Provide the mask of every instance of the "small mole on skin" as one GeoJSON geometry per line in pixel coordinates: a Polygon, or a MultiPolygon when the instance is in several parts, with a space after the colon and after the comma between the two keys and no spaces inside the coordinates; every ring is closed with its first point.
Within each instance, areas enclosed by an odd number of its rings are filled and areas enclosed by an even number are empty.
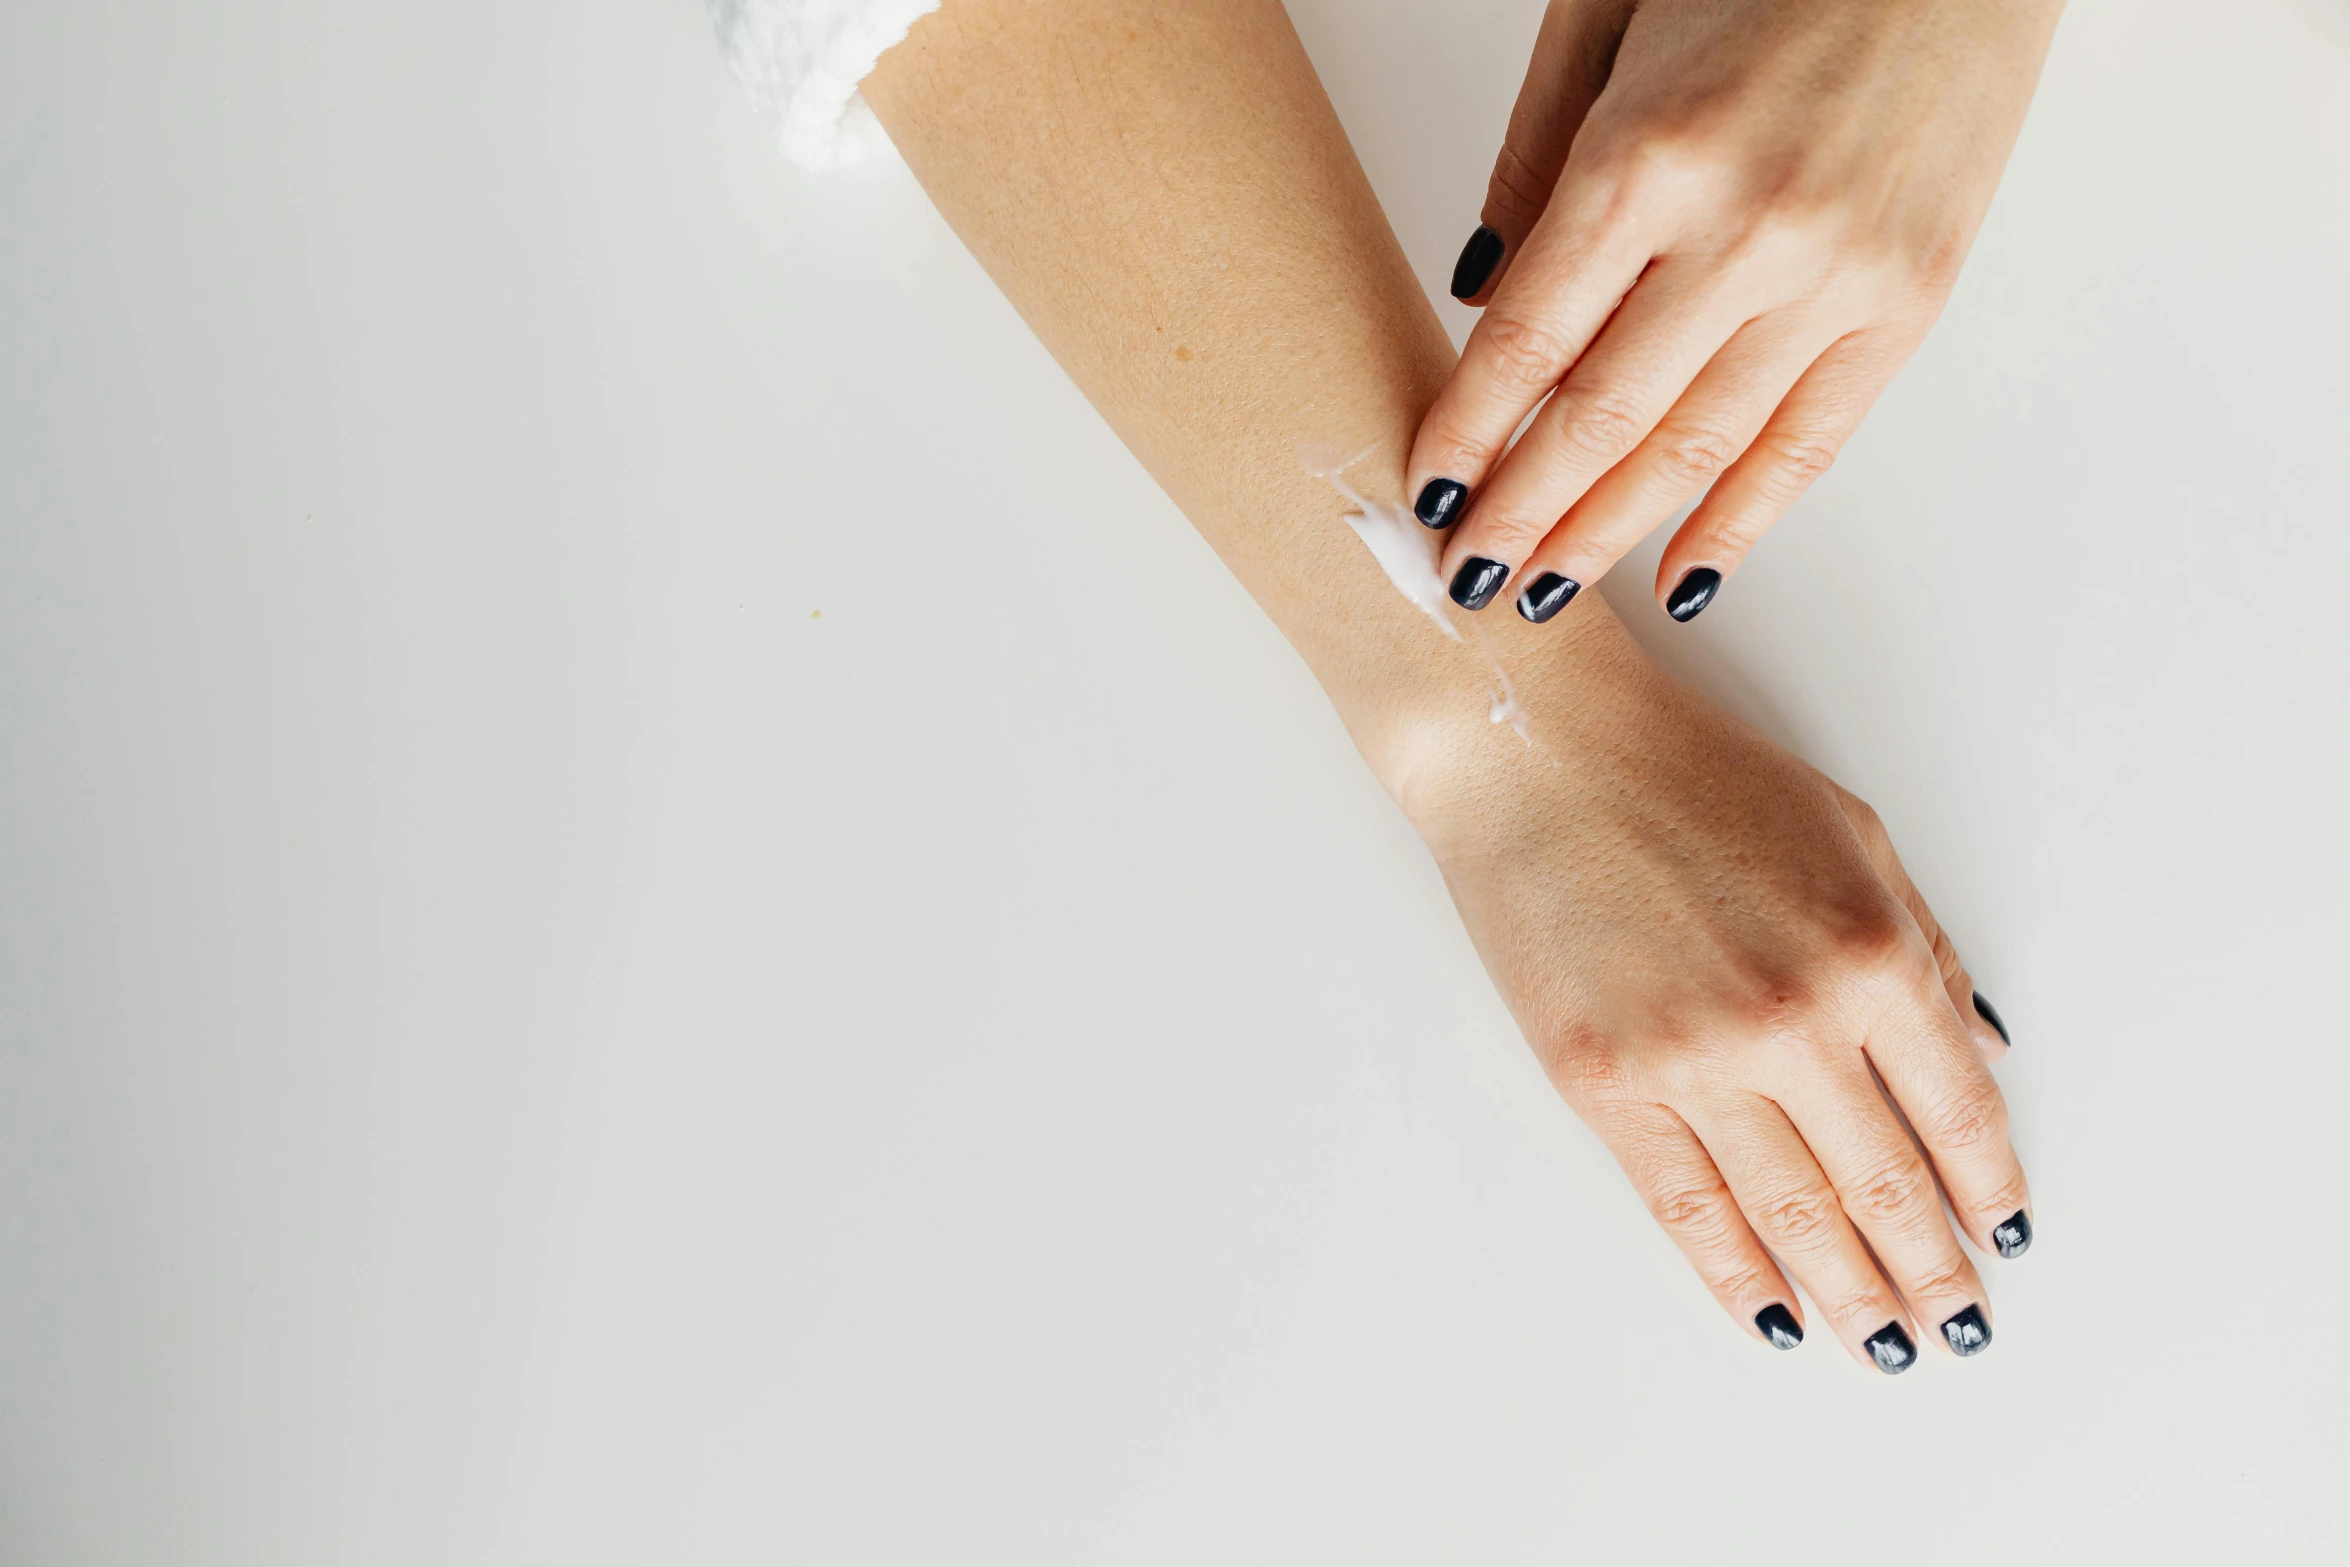
{"type": "Polygon", "coordinates": [[[1193,352],[1188,346],[1179,344],[1175,351],[1175,358],[1181,362],[1190,362],[1194,357],[1193,352]]]}
{"type": "Polygon", "coordinates": [[[812,620],[821,618],[821,610],[814,610],[811,615],[812,620]]]}

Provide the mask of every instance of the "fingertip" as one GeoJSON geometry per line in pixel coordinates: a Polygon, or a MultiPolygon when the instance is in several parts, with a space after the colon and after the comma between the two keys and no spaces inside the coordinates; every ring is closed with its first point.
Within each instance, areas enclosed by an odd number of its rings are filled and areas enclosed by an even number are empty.
{"type": "Polygon", "coordinates": [[[1988,1066],[2001,1062],[2011,1047],[2003,1022],[1987,1000],[1962,977],[1950,987],[1952,1002],[1980,1059],[1988,1066]]]}
{"type": "Polygon", "coordinates": [[[1417,520],[1428,528],[1441,531],[1457,521],[1468,495],[1467,485],[1449,477],[1437,477],[1429,480],[1420,490],[1414,500],[1413,511],[1417,520]]]}
{"type": "Polygon", "coordinates": [[[1701,613],[1718,597],[1724,580],[1723,573],[1712,566],[1696,566],[1685,571],[1662,601],[1663,608],[1674,621],[1685,624],[1701,613]]]}
{"type": "Polygon", "coordinates": [[[1782,1351],[1792,1350],[1800,1346],[1804,1338],[1804,1330],[1800,1320],[1787,1304],[1774,1302],[1757,1313],[1754,1319],[1755,1329],[1765,1342],[1782,1351]]]}
{"type": "Polygon", "coordinates": [[[1481,304],[1488,298],[1506,248],[1504,238],[1490,226],[1480,223],[1463,247],[1453,269],[1449,290],[1454,298],[1462,303],[1481,304]]]}
{"type": "Polygon", "coordinates": [[[1917,1352],[1914,1337],[1905,1323],[1896,1317],[1865,1339],[1859,1349],[1865,1361],[1886,1375],[1899,1375],[1916,1364],[1917,1352]]]}

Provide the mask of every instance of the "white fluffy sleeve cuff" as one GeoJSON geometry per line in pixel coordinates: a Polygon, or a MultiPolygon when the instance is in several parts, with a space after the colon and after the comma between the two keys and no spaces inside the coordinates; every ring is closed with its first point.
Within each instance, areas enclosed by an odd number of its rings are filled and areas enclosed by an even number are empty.
{"type": "Polygon", "coordinates": [[[937,7],[941,0],[708,0],[719,38],[730,67],[761,110],[775,119],[783,154],[807,168],[822,169],[854,163],[887,144],[886,137],[856,89],[884,51],[902,39],[915,21],[937,7]]]}

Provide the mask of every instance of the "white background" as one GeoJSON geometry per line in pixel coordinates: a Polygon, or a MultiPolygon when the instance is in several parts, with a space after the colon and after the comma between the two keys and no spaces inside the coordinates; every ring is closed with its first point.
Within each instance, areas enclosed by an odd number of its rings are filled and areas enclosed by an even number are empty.
{"type": "MultiPolygon", "coordinates": [[[[1695,627],[1664,623],[1633,568],[1614,597],[1659,655],[1876,802],[2018,1039],[2002,1071],[2041,1224],[2029,1259],[1991,1266],[1997,1346],[1884,1380],[1823,1342],[1775,1356],[1729,1326],[1529,1061],[1412,836],[1360,767],[1305,671],[1059,374],[894,164],[819,179],[780,165],[689,0],[61,5],[0,3],[0,1559],[50,1564],[2342,1561],[2345,1545],[2345,697],[2350,665],[2350,13],[2336,0],[2079,0],[1958,298],[1844,462],[1695,627]]],[[[1305,0],[1298,21],[1421,276],[1438,292],[1478,206],[1538,7],[1305,0]]]]}

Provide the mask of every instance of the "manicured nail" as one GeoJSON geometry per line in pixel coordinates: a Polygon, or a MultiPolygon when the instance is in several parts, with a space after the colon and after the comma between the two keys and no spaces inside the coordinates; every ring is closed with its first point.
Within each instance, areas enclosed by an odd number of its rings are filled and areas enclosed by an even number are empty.
{"type": "Polygon", "coordinates": [[[1972,996],[1973,1006],[1980,1016],[1994,1028],[2005,1044],[2013,1045],[2007,1028],[1996,1009],[1978,989],[1972,996]]]}
{"type": "Polygon", "coordinates": [[[1516,606],[1523,619],[1536,624],[1545,623],[1563,610],[1579,591],[1580,583],[1557,573],[1543,573],[1516,599],[1516,606]]]}
{"type": "Polygon", "coordinates": [[[1451,599],[1462,608],[1473,611],[1480,610],[1490,603],[1508,577],[1511,568],[1502,563],[1482,557],[1471,556],[1463,563],[1452,580],[1449,590],[1451,599]]]}
{"type": "Polygon", "coordinates": [[[1421,523],[1432,529],[1444,529],[1456,520],[1459,508],[1467,493],[1467,486],[1449,478],[1439,478],[1430,481],[1419,494],[1414,506],[1414,514],[1421,523]]]}
{"type": "Polygon", "coordinates": [[[1993,1228],[1992,1237],[1999,1254],[2004,1258],[2011,1259],[2021,1256],[2030,1248],[2033,1238],[2033,1229],[2028,1215],[2020,1210],[2008,1219],[1993,1228]]]}
{"type": "Polygon", "coordinates": [[[1992,1336],[1990,1328],[1979,1306],[1971,1304],[1942,1323],[1941,1330],[1951,1349],[1963,1358],[1977,1354],[1989,1346],[1992,1336]]]}
{"type": "Polygon", "coordinates": [[[1910,1368],[1916,1357],[1914,1344],[1898,1321],[1892,1322],[1865,1341],[1865,1346],[1878,1368],[1886,1374],[1898,1374],[1910,1368]]]}
{"type": "Polygon", "coordinates": [[[1803,1330],[1789,1309],[1784,1304],[1771,1304],[1756,1315],[1755,1324],[1765,1339],[1778,1349],[1791,1350],[1799,1346],[1803,1339],[1803,1330]]]}
{"type": "Polygon", "coordinates": [[[1465,245],[1456,263],[1449,288],[1456,299],[1469,300],[1482,289],[1503,254],[1504,242],[1500,234],[1480,224],[1465,245]]]}
{"type": "Polygon", "coordinates": [[[1678,622],[1686,623],[1708,606],[1718,592],[1722,579],[1720,571],[1708,567],[1700,567],[1692,570],[1683,577],[1668,599],[1666,607],[1671,617],[1678,622]]]}

